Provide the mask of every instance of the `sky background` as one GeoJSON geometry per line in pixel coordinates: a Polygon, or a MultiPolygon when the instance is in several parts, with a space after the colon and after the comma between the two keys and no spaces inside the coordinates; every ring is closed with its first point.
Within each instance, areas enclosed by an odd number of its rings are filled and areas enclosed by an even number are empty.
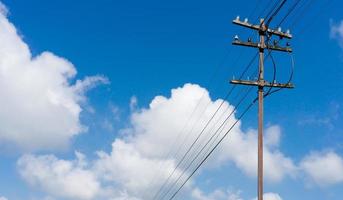
{"type": "MultiPolygon", "coordinates": [[[[95,1],[45,1],[41,0],[19,1],[1,0],[9,12],[2,11],[0,29],[0,39],[4,44],[0,52],[1,84],[0,88],[2,109],[0,119],[5,126],[0,131],[0,195],[0,200],[47,199],[147,199],[139,195],[141,190],[157,191],[155,187],[149,188],[144,180],[149,179],[154,167],[164,162],[172,168],[176,158],[163,158],[168,148],[158,145],[173,139],[186,122],[182,117],[190,115],[191,109],[196,103],[195,96],[203,97],[203,93],[209,92],[210,98],[205,95],[204,99],[214,108],[230,88],[229,80],[238,76],[257,50],[230,45],[235,34],[245,41],[253,32],[234,25],[230,22],[238,15],[243,19],[249,16],[249,21],[256,22],[259,15],[268,4],[268,0],[240,1],[119,1],[101,0],[95,1]],[[135,162],[139,179],[137,186],[130,182],[135,180],[135,167],[130,168],[135,162]],[[45,55],[45,51],[51,52],[53,56],[45,55]],[[10,22],[16,30],[11,31],[10,22]]],[[[341,10],[343,3],[339,1],[313,1],[303,15],[299,14],[309,1],[303,0],[282,26],[283,31],[289,28],[293,36],[291,43],[295,65],[293,84],[297,87],[292,90],[283,90],[267,98],[265,102],[265,127],[271,128],[267,137],[272,142],[265,147],[270,159],[270,179],[266,177],[265,191],[268,195],[266,200],[291,199],[335,200],[343,199],[343,119],[341,114],[343,98],[343,18],[341,10]]],[[[224,199],[229,200],[250,200],[256,197],[256,175],[250,171],[256,165],[249,163],[251,149],[243,149],[255,143],[256,127],[256,105],[243,119],[235,133],[238,145],[231,144],[228,137],[223,146],[177,198],[200,200],[224,199]]],[[[275,52],[273,56],[276,62],[278,82],[287,82],[291,66],[290,55],[275,52]]],[[[275,26],[285,13],[295,1],[289,1],[271,26],[275,26]]],[[[266,62],[266,77],[272,79],[272,63],[269,58],[266,62]]],[[[167,167],[157,179],[163,180],[163,173],[169,174],[171,170],[167,167]]],[[[227,101],[234,106],[237,102],[233,95],[227,101]]],[[[258,67],[256,60],[248,74],[258,67]]],[[[244,107],[239,107],[235,118],[242,112],[244,107]]],[[[245,87],[240,85],[235,94],[245,87]]],[[[204,118],[210,118],[210,110],[204,118]]],[[[249,97],[254,98],[254,91],[249,97]]]]}

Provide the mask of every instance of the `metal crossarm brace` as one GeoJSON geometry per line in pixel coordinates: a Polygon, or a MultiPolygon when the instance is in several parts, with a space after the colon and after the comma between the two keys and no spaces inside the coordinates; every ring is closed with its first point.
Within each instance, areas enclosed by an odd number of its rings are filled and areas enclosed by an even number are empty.
{"type": "MultiPolygon", "coordinates": [[[[257,48],[263,48],[258,44],[260,43],[250,42],[244,42],[239,40],[235,40],[231,43],[234,45],[250,47],[257,48]]],[[[266,44],[264,48],[272,50],[287,52],[292,52],[292,49],[289,47],[282,47],[274,45],[270,45],[266,44]]]]}
{"type": "MultiPolygon", "coordinates": [[[[256,30],[261,31],[261,28],[262,29],[260,25],[254,25],[250,23],[246,22],[243,22],[237,19],[233,20],[233,23],[237,25],[238,25],[252,29],[256,30]]],[[[293,38],[291,34],[280,31],[267,28],[266,31],[266,32],[270,34],[277,35],[277,36],[289,39],[293,38]]]]}
{"type": "Polygon", "coordinates": [[[272,83],[262,80],[264,81],[257,81],[241,80],[231,80],[230,83],[233,84],[245,85],[256,86],[267,87],[284,88],[290,88],[288,89],[294,88],[294,85],[291,83],[281,84],[283,83],[272,83]]]}

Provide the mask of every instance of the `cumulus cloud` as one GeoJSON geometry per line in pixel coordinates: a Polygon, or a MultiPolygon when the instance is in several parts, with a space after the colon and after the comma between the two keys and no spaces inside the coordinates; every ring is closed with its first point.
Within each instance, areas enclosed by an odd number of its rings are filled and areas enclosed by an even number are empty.
{"type": "Polygon", "coordinates": [[[79,117],[82,110],[81,104],[86,100],[85,92],[95,86],[96,84],[108,82],[106,78],[102,76],[95,76],[87,77],[82,80],[76,80],[74,85],[72,82],[76,75],[76,70],[72,63],[64,58],[57,56],[50,52],[44,52],[36,56],[32,55],[28,46],[18,34],[14,25],[8,21],[6,16],[7,10],[5,6],[1,3],[0,10],[0,93],[1,94],[0,103],[2,107],[0,114],[1,127],[0,128],[0,146],[15,146],[25,150],[49,149],[59,149],[67,146],[70,139],[87,129],[81,123],[79,117]]]}
{"type": "MultiPolygon", "coordinates": [[[[174,169],[177,162],[178,156],[168,156],[170,148],[180,145],[172,143],[179,134],[185,123],[196,106],[200,98],[203,97],[203,105],[208,104],[208,110],[201,115],[203,108],[196,111],[189,124],[193,124],[197,121],[200,123],[190,131],[191,127],[186,127],[187,130],[183,134],[189,133],[188,139],[185,140],[184,146],[189,146],[196,135],[217,107],[222,102],[219,100],[213,102],[210,98],[206,90],[197,85],[187,84],[182,87],[173,89],[170,97],[156,96],[151,102],[148,108],[139,109],[135,109],[131,117],[131,126],[123,131],[123,138],[116,139],[112,145],[112,152],[108,153],[104,152],[98,152],[99,159],[96,163],[96,171],[101,172],[105,179],[115,182],[121,188],[136,197],[151,197],[165,181],[174,169]]],[[[175,172],[170,181],[178,178],[185,166],[181,165],[179,169],[175,172]]],[[[228,103],[225,103],[224,108],[233,109],[228,103]]],[[[182,182],[186,177],[187,173],[182,177],[178,183],[182,182]]],[[[179,137],[181,141],[186,138],[179,137]]],[[[185,150],[181,148],[181,152],[185,150]]]]}
{"type": "Polygon", "coordinates": [[[53,155],[47,155],[37,156],[28,154],[21,157],[17,163],[20,174],[30,185],[40,188],[44,191],[54,196],[73,199],[92,199],[100,192],[100,184],[92,171],[86,169],[87,165],[83,155],[77,152],[77,159],[72,161],[58,159],[53,155]]]}
{"type": "MultiPolygon", "coordinates": [[[[158,96],[153,99],[148,108],[137,109],[137,98],[133,96],[130,103],[132,114],[130,127],[121,131],[124,135],[113,142],[111,152],[98,151],[96,159],[91,162],[87,162],[84,155],[77,152],[75,161],[60,159],[53,155],[39,155],[27,154],[18,159],[17,166],[20,174],[26,182],[55,197],[74,199],[94,199],[100,196],[115,200],[139,200],[152,195],[174,169],[179,158],[186,149],[181,148],[181,153],[174,156],[166,156],[171,148],[181,144],[171,142],[179,136],[185,142],[179,147],[188,147],[223,100],[212,100],[207,90],[195,84],[187,84],[182,87],[173,89],[170,97],[158,96]],[[186,120],[188,125],[184,127],[186,120]]],[[[0,113],[0,141],[0,145],[13,144],[21,148],[30,150],[45,149],[59,149],[67,146],[70,139],[86,129],[79,120],[86,92],[100,83],[108,83],[104,76],[93,76],[74,81],[77,71],[71,62],[50,52],[44,52],[36,56],[32,55],[28,46],[18,34],[13,24],[7,20],[7,8],[0,3],[0,95],[0,104],[5,105],[0,113]]],[[[255,178],[257,161],[256,155],[257,139],[255,130],[242,131],[240,121],[230,134],[230,138],[222,144],[215,155],[215,160],[220,164],[231,162],[246,174],[255,178]]],[[[264,146],[265,166],[265,178],[271,181],[280,181],[286,176],[294,176],[296,168],[292,160],[284,155],[279,149],[281,130],[279,126],[270,126],[266,131],[266,138],[264,146]]],[[[328,185],[342,182],[343,160],[337,154],[331,152],[324,154],[315,153],[308,156],[302,161],[300,166],[315,183],[328,185]],[[323,167],[331,170],[320,171],[323,167]]],[[[220,190],[207,194],[196,188],[190,193],[194,199],[201,200],[223,199],[240,200],[239,194],[220,190]]],[[[211,131],[216,129],[234,108],[229,102],[224,102],[222,109],[214,119],[214,123],[209,125],[211,131]]],[[[331,25],[331,36],[339,40],[343,47],[343,21],[338,25],[331,25]]],[[[282,200],[278,194],[266,193],[265,200],[282,200]]],[[[233,115],[222,129],[221,136],[236,119],[233,115]]],[[[208,129],[197,144],[203,144],[210,136],[208,129]]],[[[174,174],[178,175],[186,166],[182,165],[174,174]]],[[[0,200],[7,200],[4,196],[0,200]]]]}
{"type": "Polygon", "coordinates": [[[300,164],[301,169],[306,173],[308,181],[311,185],[313,183],[320,186],[328,186],[334,184],[343,183],[343,158],[331,150],[327,152],[314,152],[310,154],[303,159],[300,164]]]}
{"type": "Polygon", "coordinates": [[[175,167],[173,160],[153,158],[153,159],[145,156],[132,144],[119,139],[117,139],[112,145],[112,152],[109,154],[102,151],[98,152],[99,159],[95,163],[95,171],[102,180],[117,185],[116,190],[124,191],[132,198],[142,198],[151,195],[151,191],[156,191],[157,187],[163,184],[163,180],[165,180],[175,167]],[[165,166],[162,170],[158,167],[165,166]],[[156,173],[160,173],[158,177],[156,177],[156,173]]]}
{"type": "MultiPolygon", "coordinates": [[[[186,84],[181,88],[173,89],[170,98],[158,96],[153,99],[148,109],[144,109],[133,114],[131,119],[133,127],[128,131],[128,135],[134,135],[128,140],[135,145],[143,155],[150,157],[164,157],[171,147],[171,142],[179,135],[178,131],[182,129],[185,123],[201,99],[200,105],[196,110],[188,124],[191,124],[184,129],[183,135],[190,134],[184,138],[180,137],[180,141],[185,140],[184,146],[189,147],[194,140],[223,100],[212,101],[207,90],[196,85],[186,84]]],[[[221,163],[229,161],[234,163],[241,170],[252,177],[256,176],[256,172],[257,160],[256,155],[257,143],[256,130],[251,130],[245,133],[240,129],[240,122],[238,126],[233,129],[229,135],[229,139],[224,142],[216,155],[216,159],[221,163]]],[[[278,149],[281,132],[279,126],[271,126],[266,130],[265,157],[265,175],[268,180],[275,181],[280,181],[285,175],[293,175],[295,172],[295,167],[291,159],[284,156],[278,149]]],[[[208,132],[214,132],[234,108],[234,107],[225,101],[221,110],[208,127],[199,141],[199,144],[203,144],[211,136],[208,132]]],[[[233,115],[228,121],[221,134],[222,136],[236,120],[233,115]]]]}
{"type": "MultiPolygon", "coordinates": [[[[255,130],[250,130],[246,133],[239,131],[231,133],[229,139],[222,148],[223,149],[222,154],[223,157],[233,162],[240,169],[248,175],[254,177],[257,175],[256,169],[257,165],[257,134],[255,130]]],[[[270,181],[281,181],[284,177],[288,175],[294,177],[296,173],[296,167],[292,160],[281,153],[281,152],[278,148],[281,132],[280,127],[276,126],[271,126],[265,130],[264,157],[264,174],[266,179],[270,181]]]]}
{"type": "Polygon", "coordinates": [[[53,155],[43,155],[39,156],[28,154],[21,157],[17,162],[17,167],[22,178],[30,185],[54,197],[85,200],[102,198],[116,200],[142,200],[145,195],[147,195],[146,190],[151,190],[162,184],[162,180],[166,179],[169,174],[174,167],[173,162],[166,160],[152,160],[141,156],[139,152],[130,145],[121,140],[116,140],[113,144],[113,151],[109,154],[102,152],[97,153],[99,157],[90,164],[82,153],[76,152],[76,160],[67,160],[59,159],[53,155]],[[165,174],[160,174],[162,177],[154,182],[151,182],[161,163],[168,167],[164,170],[165,174]]]}
{"type": "MultiPolygon", "coordinates": [[[[124,133],[122,138],[116,140],[113,144],[111,153],[99,152],[100,159],[97,162],[97,169],[105,168],[104,173],[110,179],[122,185],[126,190],[130,194],[134,193],[136,197],[149,187],[148,191],[153,191],[160,186],[165,178],[175,166],[176,163],[191,144],[215,111],[221,103],[222,99],[212,100],[207,90],[195,84],[186,84],[182,87],[172,89],[170,97],[162,96],[156,96],[151,102],[148,108],[139,109],[135,110],[131,117],[131,127],[122,131],[124,133]],[[146,184],[149,179],[156,177],[150,174],[152,170],[159,178],[155,181],[156,185],[146,184]],[[171,148],[177,149],[180,147],[181,153],[172,152],[173,157],[166,157],[170,152],[171,148]],[[176,137],[182,142],[173,143],[176,137]],[[138,179],[133,179],[136,175],[138,179]],[[162,169],[157,166],[163,166],[162,169]],[[188,122],[186,126],[184,122],[188,122]]],[[[240,128],[241,121],[231,132],[228,139],[224,141],[212,159],[217,166],[231,161],[236,167],[249,176],[256,177],[257,157],[256,153],[257,147],[257,134],[256,130],[251,129],[245,132],[240,128]]],[[[297,168],[291,159],[285,156],[279,149],[281,134],[281,128],[278,126],[270,126],[266,129],[264,146],[265,158],[265,176],[267,180],[276,182],[281,180],[287,176],[295,176],[297,168]]],[[[229,102],[224,102],[221,110],[211,123],[205,131],[203,135],[195,147],[197,148],[199,144],[203,145],[211,135],[219,126],[234,108],[229,102]]],[[[239,193],[230,193],[219,190],[207,195],[196,189],[192,191],[192,198],[203,199],[217,198],[220,196],[228,196],[232,199],[240,199],[239,193]]],[[[228,121],[220,135],[221,137],[236,120],[234,114],[228,121]]],[[[179,171],[184,170],[187,165],[184,164],[179,166],[179,171]]],[[[175,172],[173,177],[178,178],[179,172],[175,172]]],[[[278,196],[268,195],[272,198],[278,196]]]]}
{"type": "MultiPolygon", "coordinates": [[[[113,186],[108,193],[109,197],[136,199],[142,199],[151,198],[173,170],[181,156],[192,143],[200,131],[221,103],[221,99],[213,101],[210,97],[207,90],[195,84],[185,84],[184,86],[171,90],[171,97],[156,96],[151,102],[148,108],[136,109],[132,113],[130,126],[122,131],[122,135],[113,142],[111,152],[97,151],[97,157],[88,170],[97,176],[97,180],[101,186],[113,186]],[[180,147],[180,153],[169,151],[180,147]],[[175,137],[179,139],[177,143],[173,143],[175,137]],[[184,122],[191,118],[186,127],[184,122]]],[[[218,166],[227,162],[232,162],[241,170],[252,177],[256,176],[256,148],[257,139],[255,130],[242,131],[239,124],[231,133],[229,139],[222,144],[213,158],[218,166]]],[[[284,176],[293,174],[294,166],[292,160],[283,155],[279,150],[279,146],[281,131],[278,126],[271,126],[266,131],[265,156],[265,175],[268,180],[275,181],[280,181],[284,176]]],[[[224,102],[222,109],[214,119],[196,145],[203,145],[211,135],[219,126],[234,108],[229,102],[224,102]]],[[[39,175],[30,175],[31,170],[25,170],[28,166],[20,163],[31,163],[19,161],[19,169],[23,168],[25,173],[21,173],[27,181],[39,175]]],[[[32,157],[24,158],[20,160],[32,160],[48,160],[53,163],[59,163],[54,157],[32,157]]],[[[173,182],[188,165],[181,164],[170,181],[173,182]]],[[[224,127],[222,135],[236,119],[233,115],[224,127]]],[[[192,182],[185,187],[189,192],[196,182],[192,182]]],[[[54,168],[46,162],[42,162],[50,167],[45,168],[54,172],[54,168]]],[[[34,179],[40,181],[43,186],[46,178],[34,179]]],[[[182,182],[187,176],[187,172],[178,183],[182,182]]],[[[195,190],[193,196],[202,196],[195,190]]],[[[220,195],[214,192],[213,196],[220,195]]],[[[194,155],[194,152],[189,155],[194,155]]]]}

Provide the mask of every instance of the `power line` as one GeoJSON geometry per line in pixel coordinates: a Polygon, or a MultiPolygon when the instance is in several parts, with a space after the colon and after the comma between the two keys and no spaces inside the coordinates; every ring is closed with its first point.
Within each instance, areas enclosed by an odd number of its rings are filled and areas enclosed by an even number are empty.
{"type": "MultiPolygon", "coordinates": [[[[191,162],[186,168],[186,169],[181,172],[181,174],[168,191],[163,197],[167,195],[166,194],[170,192],[172,187],[174,187],[180,179],[194,162],[198,157],[201,153],[211,141],[212,140],[211,146],[210,144],[209,147],[213,146],[214,142],[216,141],[220,134],[216,134],[218,133],[219,130],[219,133],[224,129],[224,124],[229,118],[237,109],[240,105],[242,103],[243,99],[241,99],[236,106],[234,110],[230,113],[228,117],[223,123],[215,132],[206,143],[205,146],[202,147],[199,154],[199,151],[195,156],[191,162]],[[213,140],[214,136],[216,138],[213,140]],[[221,128],[222,130],[220,130],[221,128]]],[[[248,66],[250,66],[256,58],[257,57],[257,53],[249,63],[248,66]]],[[[210,132],[212,129],[217,123],[211,126],[213,127],[209,130],[210,132]]],[[[247,93],[250,93],[251,89],[252,88],[248,89],[247,93]]],[[[266,58],[270,57],[270,53],[269,53],[266,58]]],[[[254,73],[255,75],[257,71],[256,71],[251,75],[252,77],[254,73]]],[[[244,73],[239,77],[241,78],[243,77],[244,73]]],[[[174,170],[174,172],[175,172],[178,167],[177,166],[174,170]]],[[[221,115],[219,118],[221,119],[223,115],[221,115]]],[[[237,93],[239,94],[235,97],[237,98],[240,93],[237,93]]],[[[225,113],[227,111],[225,111],[221,114],[225,113]]],[[[246,71],[247,70],[243,71],[246,72],[246,71]]],[[[248,94],[244,95],[247,96],[247,95],[248,94]]],[[[206,150],[211,150],[209,149],[208,149],[206,150]]],[[[171,178],[170,176],[169,179],[171,178]]],[[[233,86],[235,86],[234,84],[233,86]]]]}
{"type": "MultiPolygon", "coordinates": [[[[195,112],[199,106],[205,94],[205,90],[202,95],[197,104],[193,110],[190,116],[186,121],[186,122],[177,135],[177,136],[172,146],[174,146],[178,139],[184,131],[187,126],[192,118],[195,112]]],[[[224,63],[225,59],[224,59],[222,63],[216,68],[215,72],[211,77],[209,81],[210,84],[212,84],[212,82],[217,74],[224,63]]],[[[171,155],[173,148],[170,148],[170,150],[165,156],[169,157],[167,158],[171,157],[171,155]]],[[[157,177],[157,172],[156,174],[152,180],[149,185],[150,185],[154,182],[157,177]]],[[[251,11],[250,15],[253,15],[255,12],[257,8],[257,6],[251,11]]],[[[206,107],[203,111],[201,115],[207,110],[208,105],[204,106],[206,107]]],[[[178,153],[181,146],[180,146],[175,155],[175,157],[178,153]]],[[[230,51],[229,50],[227,54],[225,57],[229,55],[230,53],[230,51]]],[[[199,117],[196,123],[199,121],[200,117],[199,117]]],[[[163,166],[160,166],[158,171],[160,171],[160,168],[163,166]]],[[[186,136],[187,138],[189,134],[186,134],[186,136]]],[[[236,62],[239,60],[238,58],[236,62]]],[[[239,58],[241,55],[240,53],[239,58]]]]}
{"type": "MultiPolygon", "coordinates": [[[[279,23],[277,27],[280,27],[281,25],[285,20],[294,10],[301,1],[302,0],[297,0],[288,10],[286,14],[284,16],[279,23]]],[[[272,55],[272,51],[267,47],[267,49],[271,58],[273,65],[274,72],[273,73],[273,79],[272,83],[274,83],[276,79],[276,64],[272,55]]],[[[292,54],[291,56],[292,64],[290,77],[287,83],[285,84],[290,84],[293,78],[294,66],[294,60],[292,54]]],[[[278,88],[272,91],[273,87],[269,87],[269,89],[264,95],[264,97],[266,97],[281,90],[282,88],[278,88]]],[[[268,43],[270,39],[270,36],[267,36],[267,40],[266,42],[268,43]]]]}
{"type": "MultiPolygon", "coordinates": [[[[294,10],[301,1],[302,0],[297,0],[288,11],[286,14],[279,23],[278,26],[279,28],[284,21],[294,10]]],[[[291,73],[288,80],[286,84],[288,84],[292,81],[294,72],[294,59],[292,54],[290,53],[289,52],[291,59],[291,73]]],[[[270,87],[268,91],[264,96],[265,97],[270,96],[270,95],[275,93],[278,92],[284,88],[277,88],[273,90],[272,91],[273,87],[270,87]]],[[[313,1],[311,0],[307,2],[309,4],[304,3],[306,6],[300,15],[301,17],[302,16],[308,8],[312,5],[313,1]]],[[[274,68],[274,75],[273,82],[274,82],[276,77],[275,74],[276,73],[275,71],[276,69],[274,59],[272,58],[274,68]]],[[[295,22],[299,22],[296,20],[294,21],[293,20],[292,27],[295,23],[295,22]]],[[[268,50],[271,54],[271,52],[269,49],[268,50]]],[[[299,18],[299,15],[298,17],[296,18],[299,18]]],[[[270,56],[272,57],[272,55],[270,56]]],[[[269,40],[269,37],[268,38],[269,40]]]]}
{"type": "Polygon", "coordinates": [[[325,10],[332,5],[332,4],[334,0],[328,0],[324,2],[324,4],[319,7],[321,7],[319,11],[315,13],[315,15],[311,17],[311,20],[309,22],[302,26],[302,29],[298,32],[296,33],[300,35],[301,36],[296,39],[298,39],[305,34],[303,34],[303,33],[310,29],[311,25],[315,22],[317,21],[318,17],[319,17],[324,14],[323,10],[325,10]]]}
{"type": "Polygon", "coordinates": [[[269,18],[265,24],[267,28],[268,27],[270,23],[273,19],[278,13],[286,2],[288,0],[282,0],[281,4],[279,6],[269,18]]]}
{"type": "MultiPolygon", "coordinates": [[[[295,67],[293,55],[290,52],[289,54],[291,58],[291,72],[288,80],[286,84],[290,84],[291,80],[292,81],[294,73],[294,65],[295,67]]],[[[273,90],[272,90],[267,93],[266,94],[264,97],[270,96],[271,95],[277,92],[278,92],[284,88],[277,88],[273,90]]]]}
{"type": "Polygon", "coordinates": [[[291,29],[295,27],[296,25],[304,15],[311,6],[315,4],[312,3],[316,2],[314,0],[310,0],[306,2],[305,2],[301,8],[298,9],[304,8],[302,10],[301,9],[299,13],[298,11],[298,15],[294,17],[293,21],[290,26],[289,28],[291,29]]]}
{"type": "MultiPolygon", "coordinates": [[[[223,99],[218,107],[214,113],[207,122],[206,124],[188,149],[187,149],[186,153],[182,156],[181,160],[178,162],[176,166],[166,180],[162,185],[158,191],[154,196],[153,199],[156,199],[161,192],[164,188],[170,179],[174,174],[178,168],[181,164],[192,149],[197,141],[198,141],[200,137],[201,137],[205,130],[214,118],[224,103],[232,93],[236,86],[232,86],[231,88],[226,95],[224,99],[223,99]]],[[[253,63],[257,57],[258,54],[255,54],[255,55],[250,61],[240,76],[241,79],[246,73],[253,63]]],[[[194,127],[194,125],[191,130],[192,132],[194,127]]],[[[188,134],[189,135],[191,132],[188,133],[188,134]]],[[[206,108],[208,106],[207,104],[206,108]]]]}
{"type": "MultiPolygon", "coordinates": [[[[273,7],[272,5],[272,9],[270,9],[270,11],[265,15],[264,20],[264,21],[269,19],[270,17],[270,16],[277,6],[282,0],[278,0],[280,1],[275,1],[273,7]]],[[[259,23],[258,21],[257,23],[259,23]]],[[[270,3],[271,5],[271,2],[270,3]]]]}
{"type": "Polygon", "coordinates": [[[249,105],[237,119],[234,123],[225,134],[221,138],[211,150],[201,161],[191,173],[187,178],[181,185],[173,194],[168,200],[172,200],[178,193],[182,188],[195,173],[200,167],[208,158],[214,151],[219,145],[223,140],[230,132],[235,126],[238,122],[238,121],[242,119],[242,118],[247,112],[254,104],[256,102],[256,98],[254,101],[249,104],[249,105]]]}
{"type": "MultiPolygon", "coordinates": [[[[258,33],[260,38],[258,43],[254,43],[250,41],[247,42],[236,40],[232,43],[235,45],[257,48],[259,53],[259,73],[257,81],[241,80],[232,80],[231,83],[236,84],[252,86],[258,87],[258,149],[258,157],[258,163],[257,167],[258,175],[258,184],[257,191],[258,195],[258,200],[263,200],[263,126],[264,88],[267,87],[294,88],[290,83],[286,84],[276,83],[275,82],[269,83],[264,80],[264,50],[268,48],[268,51],[274,50],[288,52],[293,51],[288,47],[280,47],[275,44],[271,45],[265,42],[265,36],[268,35],[268,41],[270,36],[275,35],[286,38],[290,39],[293,37],[288,33],[281,32],[281,30],[275,30],[269,29],[269,25],[273,19],[278,13],[286,2],[286,0],[283,0],[280,4],[267,20],[266,24],[265,21],[267,19],[261,19],[259,25],[254,25],[244,22],[242,22],[238,19],[234,20],[233,23],[250,29],[256,30],[258,33]]],[[[276,71],[275,67],[273,71],[276,71]]]]}
{"type": "MultiPolygon", "coordinates": [[[[286,1],[284,0],[279,6],[275,11],[275,9],[278,4],[275,4],[274,6],[268,14],[267,16],[269,16],[274,10],[274,12],[268,20],[267,24],[268,23],[270,23],[273,18],[279,11],[286,1]]],[[[192,143],[191,147],[187,150],[186,154],[182,157],[181,162],[178,163],[181,163],[193,147],[195,143],[196,143],[203,132],[209,124],[210,123],[206,123],[205,128],[201,131],[200,136],[196,138],[196,140],[192,143]]],[[[219,110],[221,106],[221,104],[213,116],[216,115],[219,110]]],[[[178,164],[173,173],[171,174],[173,174],[180,164],[178,164]]],[[[210,120],[211,121],[214,117],[211,117],[210,120]]],[[[169,180],[172,175],[170,176],[169,176],[168,180],[169,180]]],[[[223,103],[225,101],[221,102],[223,103]]]]}
{"type": "MultiPolygon", "coordinates": [[[[171,146],[172,147],[177,143],[180,138],[182,134],[186,129],[186,128],[196,112],[202,101],[206,93],[205,91],[204,91],[201,96],[196,105],[192,111],[190,115],[187,119],[183,126],[178,133],[177,136],[171,146]]],[[[225,54],[225,55],[223,60],[220,63],[213,74],[211,76],[208,82],[210,86],[212,84],[215,78],[220,70],[220,68],[224,65],[226,58],[230,55],[232,48],[225,54]]],[[[149,183],[149,185],[151,185],[155,182],[157,177],[158,177],[158,172],[161,171],[162,165],[162,163],[161,163],[158,171],[154,176],[152,180],[149,183]]],[[[170,148],[170,151],[163,156],[167,158],[171,157],[172,151],[173,153],[173,149],[174,148],[170,148]]],[[[178,153],[179,152],[176,152],[176,156],[178,153]]]]}
{"type": "Polygon", "coordinates": [[[277,27],[281,27],[280,26],[284,21],[293,11],[296,7],[301,1],[302,0],[297,0],[293,5],[288,11],[286,14],[279,23],[277,27]]]}
{"type": "Polygon", "coordinates": [[[199,156],[207,146],[209,143],[218,132],[221,128],[237,109],[240,105],[245,99],[250,92],[251,90],[249,89],[245,94],[239,101],[238,105],[236,105],[236,106],[226,118],[216,131],[212,135],[211,137],[207,142],[196,155],[182,172],[174,182],[172,185],[164,195],[163,195],[161,199],[163,199],[172,189],[178,182],[181,178],[191,166],[194,162],[199,156]]]}

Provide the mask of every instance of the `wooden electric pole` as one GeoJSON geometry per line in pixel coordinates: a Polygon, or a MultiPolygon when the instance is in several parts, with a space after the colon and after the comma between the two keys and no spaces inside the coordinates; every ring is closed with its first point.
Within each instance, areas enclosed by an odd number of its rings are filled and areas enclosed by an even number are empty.
{"type": "Polygon", "coordinates": [[[237,35],[233,41],[233,45],[239,45],[249,47],[257,48],[259,51],[259,63],[258,78],[256,81],[244,80],[231,80],[230,83],[232,84],[236,84],[252,86],[256,86],[258,89],[258,170],[257,168],[258,176],[258,200],[263,200],[263,113],[264,87],[287,88],[293,88],[294,86],[290,83],[283,84],[279,83],[275,83],[275,79],[271,83],[264,80],[264,49],[287,52],[292,52],[292,49],[289,47],[282,47],[276,44],[270,45],[265,43],[265,36],[271,37],[273,35],[283,38],[291,39],[292,35],[288,31],[283,33],[280,29],[278,30],[274,30],[267,28],[264,22],[264,19],[260,19],[260,24],[256,25],[250,24],[247,19],[241,22],[238,16],[233,22],[234,24],[258,31],[259,37],[259,42],[255,43],[250,40],[250,38],[248,42],[240,41],[237,35]]]}

